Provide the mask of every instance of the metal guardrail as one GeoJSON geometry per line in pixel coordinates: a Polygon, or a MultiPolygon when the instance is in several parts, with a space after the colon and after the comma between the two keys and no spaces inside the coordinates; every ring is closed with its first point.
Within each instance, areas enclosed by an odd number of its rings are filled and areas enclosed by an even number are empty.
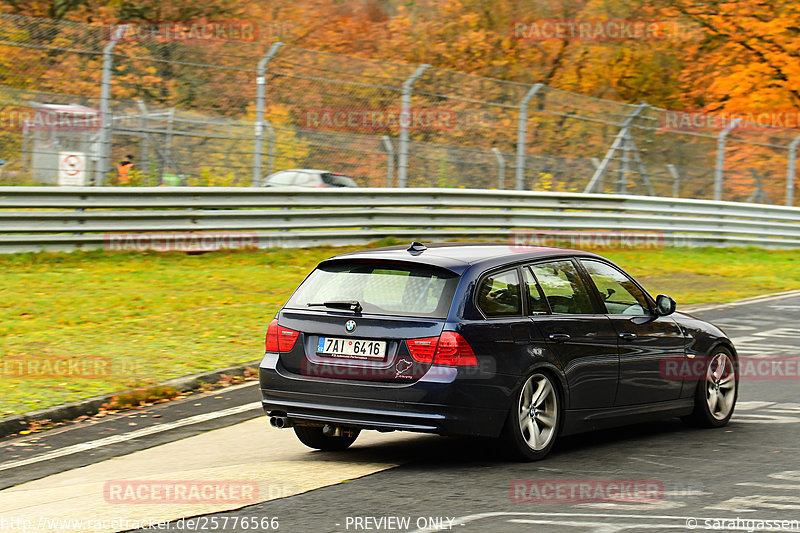
{"type": "Polygon", "coordinates": [[[310,189],[153,187],[149,188],[98,188],[0,187],[0,253],[40,251],[65,251],[102,248],[121,234],[168,232],[176,242],[209,232],[243,232],[255,239],[259,247],[360,244],[387,237],[433,241],[463,238],[497,240],[529,239],[530,235],[563,235],[568,241],[576,236],[647,233],[658,237],[664,245],[755,246],[774,248],[800,248],[800,208],[702,200],[620,195],[463,189],[310,189]]]}

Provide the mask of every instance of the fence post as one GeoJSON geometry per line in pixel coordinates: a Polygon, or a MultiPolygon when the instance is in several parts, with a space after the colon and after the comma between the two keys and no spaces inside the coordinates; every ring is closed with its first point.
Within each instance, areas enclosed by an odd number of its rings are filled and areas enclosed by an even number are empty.
{"type": "MultiPolygon", "coordinates": [[[[171,107],[167,115],[167,132],[165,138],[165,147],[164,151],[167,160],[174,162],[172,156],[174,123],[175,115],[175,108],[171,107]]],[[[177,171],[182,184],[186,185],[185,181],[186,177],[181,171],[177,171]]],[[[163,174],[160,179],[160,183],[163,183],[163,174]]],[[[173,168],[176,168],[173,163],[173,168]]]]}
{"type": "Polygon", "coordinates": [[[622,154],[620,162],[620,173],[617,185],[618,185],[618,194],[626,194],[628,187],[628,176],[630,172],[630,153],[631,153],[628,135],[626,135],[622,142],[622,154]]]}
{"type": "Polygon", "coordinates": [[[634,141],[632,136],[629,133],[627,140],[629,148],[632,149],[631,152],[636,163],[641,180],[647,189],[649,196],[657,196],[650,180],[649,174],[639,152],[640,152],[634,141]]]}
{"type": "Polygon", "coordinates": [[[522,190],[524,186],[525,154],[525,150],[527,129],[527,111],[529,102],[539,91],[545,85],[541,83],[537,83],[530,88],[521,101],[519,106],[518,121],[518,135],[516,161],[516,190],[522,190]]]}
{"type": "Polygon", "coordinates": [[[505,163],[504,157],[499,149],[494,146],[491,150],[494,154],[496,158],[498,166],[498,189],[502,190],[504,187],[505,163]]]}
{"type": "MultiPolygon", "coordinates": [[[[257,187],[261,179],[262,169],[263,139],[265,98],[266,78],[266,69],[267,65],[277,53],[283,42],[277,42],[272,44],[265,56],[261,58],[257,66],[257,77],[256,112],[254,140],[253,170],[251,186],[257,187]]],[[[270,174],[272,171],[272,155],[270,155],[268,165],[270,174]]],[[[274,138],[274,133],[270,127],[270,133],[274,138]]]]}
{"type": "Polygon", "coordinates": [[[387,180],[386,187],[390,189],[393,185],[393,169],[394,165],[395,153],[394,147],[389,136],[385,135],[382,138],[382,143],[387,153],[387,180]]]}
{"type": "Polygon", "coordinates": [[[755,190],[748,198],[746,202],[760,203],[765,204],[771,204],[771,201],[763,186],[763,182],[756,169],[750,168],[750,172],[754,180],[755,186],[755,190]]]}
{"type": "Polygon", "coordinates": [[[666,166],[673,179],[673,192],[672,196],[679,199],[680,183],[680,176],[677,169],[674,164],[667,164],[666,166]]]}
{"type": "Polygon", "coordinates": [[[149,186],[151,177],[150,172],[149,155],[149,151],[147,133],[146,133],[149,129],[148,117],[149,113],[145,103],[142,99],[137,99],[136,102],[139,112],[140,142],[140,152],[139,154],[140,168],[146,176],[147,183],[149,186]]]}
{"type": "Polygon", "coordinates": [[[741,122],[742,118],[736,118],[731,121],[719,134],[717,142],[717,153],[715,170],[714,189],[714,201],[721,201],[722,197],[725,150],[726,138],[733,129],[741,122]]]}
{"type": "Polygon", "coordinates": [[[267,175],[272,174],[274,170],[273,167],[274,160],[275,142],[275,135],[274,130],[271,124],[268,120],[264,120],[263,123],[264,129],[266,129],[268,137],[267,160],[267,175]]]}
{"type": "Polygon", "coordinates": [[[610,162],[617,150],[619,150],[623,143],[627,143],[630,127],[632,122],[643,110],[650,106],[646,102],[642,102],[634,108],[634,110],[626,116],[621,125],[620,129],[613,142],[600,164],[596,169],[592,177],[586,187],[583,193],[591,193],[597,184],[602,178],[610,162]]]}
{"type": "Polygon", "coordinates": [[[412,85],[431,65],[425,64],[419,66],[411,76],[402,83],[402,106],[400,120],[400,140],[398,164],[398,186],[402,188],[406,187],[407,179],[408,146],[409,136],[409,127],[411,120],[410,106],[412,85]]]}
{"type": "Polygon", "coordinates": [[[785,205],[792,206],[794,202],[795,170],[796,160],[796,155],[798,144],[800,144],[800,136],[798,136],[789,144],[788,164],[787,175],[786,190],[785,205]]]}
{"type": "Polygon", "coordinates": [[[110,98],[111,72],[113,65],[113,59],[112,52],[117,43],[127,31],[129,25],[119,25],[112,28],[110,39],[103,49],[103,64],[100,101],[101,127],[97,167],[95,171],[94,186],[102,186],[104,175],[110,171],[111,136],[112,122],[110,115],[110,98]]]}
{"type": "Polygon", "coordinates": [[[29,142],[28,121],[25,121],[22,125],[22,133],[20,159],[20,170],[29,176],[33,172],[32,165],[32,155],[29,151],[29,142]]]}

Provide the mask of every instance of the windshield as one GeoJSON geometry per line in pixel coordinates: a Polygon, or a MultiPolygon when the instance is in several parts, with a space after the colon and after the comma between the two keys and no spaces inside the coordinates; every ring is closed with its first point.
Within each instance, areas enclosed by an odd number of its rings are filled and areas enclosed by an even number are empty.
{"type": "Polygon", "coordinates": [[[301,309],[309,308],[309,304],[320,304],[328,302],[357,301],[361,306],[364,314],[385,314],[416,317],[445,318],[448,313],[459,277],[448,270],[422,265],[387,263],[356,263],[348,262],[322,265],[312,272],[287,303],[286,308],[301,309]]]}

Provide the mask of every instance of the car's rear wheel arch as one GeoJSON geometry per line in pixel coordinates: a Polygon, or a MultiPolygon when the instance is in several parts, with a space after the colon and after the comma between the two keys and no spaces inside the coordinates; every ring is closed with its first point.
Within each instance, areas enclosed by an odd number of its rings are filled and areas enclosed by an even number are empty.
{"type": "Polygon", "coordinates": [[[529,372],[514,389],[511,402],[500,437],[503,448],[509,458],[523,461],[540,460],[547,456],[557,440],[563,428],[564,398],[564,391],[559,372],[547,365],[532,366],[529,372]],[[525,389],[532,386],[527,395],[525,389]]]}
{"type": "MultiPolygon", "coordinates": [[[[509,412],[516,407],[516,400],[520,390],[531,375],[538,373],[546,375],[555,386],[562,413],[568,404],[568,389],[566,379],[559,368],[549,363],[543,361],[533,365],[520,378],[513,392],[508,408],[509,412]]],[[[563,425],[559,428],[559,434],[563,425]]]]}

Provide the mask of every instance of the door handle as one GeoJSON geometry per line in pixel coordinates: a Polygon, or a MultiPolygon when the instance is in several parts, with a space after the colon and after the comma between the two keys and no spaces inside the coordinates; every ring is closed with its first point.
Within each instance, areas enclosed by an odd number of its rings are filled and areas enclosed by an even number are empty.
{"type": "Polygon", "coordinates": [[[570,339],[570,335],[565,333],[557,333],[553,334],[549,334],[549,339],[557,342],[562,342],[567,340],[570,339]]]}
{"type": "Polygon", "coordinates": [[[624,332],[619,334],[619,337],[623,339],[629,340],[633,339],[637,337],[637,333],[628,332],[624,332]]]}

